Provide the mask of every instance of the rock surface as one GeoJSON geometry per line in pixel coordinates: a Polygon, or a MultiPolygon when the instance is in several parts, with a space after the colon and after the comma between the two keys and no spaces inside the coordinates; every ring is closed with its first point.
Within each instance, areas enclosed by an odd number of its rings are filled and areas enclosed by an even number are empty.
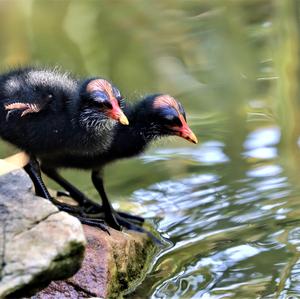
{"type": "MultiPolygon", "coordinates": [[[[85,239],[81,224],[77,219],[63,212],[59,212],[57,208],[48,201],[33,195],[31,182],[26,173],[22,170],[15,170],[0,176],[0,298],[8,297],[15,298],[46,286],[53,280],[66,278],[71,276],[77,271],[81,264],[84,252],[85,243],[85,239]]],[[[1,166],[2,170],[6,162],[1,159],[1,166]]],[[[7,165],[10,170],[14,168],[7,165]]]]}
{"type": "Polygon", "coordinates": [[[89,298],[93,297],[102,298],[119,298],[122,292],[130,290],[143,276],[148,267],[149,259],[153,256],[154,246],[151,240],[144,234],[131,232],[129,233],[120,232],[110,229],[110,235],[96,228],[84,225],[84,230],[88,243],[82,267],[73,277],[64,281],[59,281],[53,282],[45,289],[31,299],[46,299],[89,298]]]}
{"type": "Polygon", "coordinates": [[[82,226],[77,219],[63,212],[59,212],[57,208],[48,201],[33,195],[31,182],[25,171],[18,169],[28,163],[28,157],[23,153],[19,153],[5,160],[0,160],[0,299],[5,297],[12,298],[33,294],[44,288],[44,289],[30,298],[35,299],[92,298],[119,298],[123,293],[132,290],[144,276],[151,258],[156,250],[153,241],[145,234],[130,232],[120,232],[110,229],[110,234],[96,228],[88,226],[82,226]],[[85,241],[84,233],[88,242],[83,260],[85,241]],[[82,263],[82,267],[72,278],[66,279],[75,273],[82,263]]]}

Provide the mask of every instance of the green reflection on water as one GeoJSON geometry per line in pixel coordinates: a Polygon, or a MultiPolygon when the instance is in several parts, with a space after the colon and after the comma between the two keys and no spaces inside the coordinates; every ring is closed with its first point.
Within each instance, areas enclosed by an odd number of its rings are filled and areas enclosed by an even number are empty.
{"type": "MultiPolygon", "coordinates": [[[[142,157],[114,164],[106,168],[106,183],[113,202],[125,209],[130,209],[152,219],[158,229],[174,243],[174,247],[168,249],[159,256],[147,278],[130,298],[269,298],[300,295],[299,270],[299,245],[300,232],[298,228],[300,205],[298,189],[300,157],[297,142],[299,134],[299,2],[290,0],[230,0],[148,1],[144,0],[100,1],[2,1],[0,3],[0,52],[1,70],[16,65],[37,64],[59,66],[80,76],[99,75],[112,79],[129,101],[149,92],[167,92],[179,98],[186,108],[190,124],[202,143],[196,147],[174,138],[156,144],[142,157]]],[[[86,172],[65,171],[65,175],[96,200],[97,196],[86,172]]],[[[6,156],[16,150],[1,142],[0,147],[1,156],[6,156]]]]}

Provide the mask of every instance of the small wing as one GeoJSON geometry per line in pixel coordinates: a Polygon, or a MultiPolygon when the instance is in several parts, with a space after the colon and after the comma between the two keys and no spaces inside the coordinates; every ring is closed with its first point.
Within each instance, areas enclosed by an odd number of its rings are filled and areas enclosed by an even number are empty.
{"type": "Polygon", "coordinates": [[[22,117],[30,113],[37,113],[41,111],[44,107],[47,104],[45,103],[30,103],[14,101],[11,101],[4,104],[4,109],[8,111],[6,118],[8,121],[9,116],[12,112],[20,110],[21,112],[22,110],[21,117],[22,117]]]}
{"type": "Polygon", "coordinates": [[[14,102],[16,103],[4,104],[5,110],[10,110],[8,111],[15,110],[23,110],[21,117],[29,113],[34,113],[38,112],[43,108],[42,105],[38,104],[26,103],[14,102]]]}

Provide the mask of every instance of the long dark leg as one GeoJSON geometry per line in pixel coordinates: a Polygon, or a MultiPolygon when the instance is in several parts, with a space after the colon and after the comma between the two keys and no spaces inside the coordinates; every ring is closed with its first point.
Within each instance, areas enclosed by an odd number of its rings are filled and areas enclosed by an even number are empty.
{"type": "Polygon", "coordinates": [[[40,169],[39,164],[35,157],[31,156],[30,159],[29,163],[25,166],[24,165],[24,169],[30,177],[34,185],[35,189],[36,195],[47,199],[49,200],[53,200],[52,199],[42,179],[40,169]]]}
{"type": "Polygon", "coordinates": [[[36,195],[47,199],[51,201],[57,205],[60,209],[65,211],[67,212],[71,212],[75,211],[73,209],[63,205],[53,199],[49,193],[49,192],[42,179],[39,163],[35,157],[31,155],[30,160],[28,164],[24,166],[24,169],[30,177],[34,185],[36,195]]]}
{"type": "MultiPolygon", "coordinates": [[[[128,229],[140,232],[145,233],[157,244],[162,244],[160,240],[155,237],[152,233],[144,229],[140,226],[131,221],[126,219],[115,211],[111,205],[106,194],[104,187],[103,179],[99,170],[93,170],[92,173],[92,180],[94,185],[102,199],[102,201],[105,217],[105,221],[112,227],[116,229],[120,230],[122,226],[128,229]]],[[[138,219],[142,219],[140,223],[145,220],[141,217],[129,215],[132,217],[136,217],[138,219]]]]}
{"type": "Polygon", "coordinates": [[[78,189],[59,174],[56,169],[52,168],[46,167],[42,164],[41,168],[44,173],[50,178],[60,185],[61,186],[67,191],[69,192],[70,197],[72,197],[79,205],[84,206],[88,204],[97,206],[98,208],[98,213],[100,208],[101,210],[101,205],[99,205],[95,203],[89,199],[78,189]]]}
{"type": "MultiPolygon", "coordinates": [[[[105,214],[110,215],[114,213],[115,218],[119,221],[123,221],[123,218],[127,218],[129,222],[130,221],[137,222],[135,223],[140,224],[144,222],[144,218],[126,213],[124,212],[116,212],[111,205],[106,193],[104,186],[103,178],[102,175],[101,171],[97,170],[93,170],[92,173],[91,178],[92,176],[92,181],[100,196],[102,200],[102,206],[105,214]]],[[[113,219],[110,220],[114,221],[113,219]]]]}
{"type": "Polygon", "coordinates": [[[115,212],[113,208],[110,203],[105,191],[102,177],[99,170],[95,170],[93,171],[92,172],[92,181],[100,196],[102,200],[102,204],[104,212],[105,221],[112,227],[118,230],[121,230],[121,227],[118,222],[116,218],[115,212]]]}
{"type": "Polygon", "coordinates": [[[28,164],[24,167],[24,169],[30,177],[34,185],[35,189],[36,195],[47,199],[54,203],[59,209],[59,210],[71,213],[72,215],[76,217],[84,224],[86,224],[100,228],[100,229],[109,233],[106,226],[104,225],[103,221],[99,220],[91,219],[83,217],[77,214],[78,210],[73,208],[73,207],[60,203],[51,197],[48,190],[43,181],[41,175],[40,167],[38,162],[34,156],[30,156],[30,160],[28,164]]]}
{"type": "Polygon", "coordinates": [[[119,213],[114,210],[109,200],[105,191],[104,186],[103,179],[99,170],[93,170],[92,173],[92,179],[93,183],[99,194],[101,196],[103,208],[104,213],[106,222],[112,227],[120,230],[120,225],[126,227],[127,229],[131,229],[136,231],[145,232],[145,230],[136,224],[141,225],[145,220],[141,217],[132,215],[125,213],[119,213]]]}
{"type": "MultiPolygon", "coordinates": [[[[104,206],[99,205],[88,198],[78,189],[59,174],[56,169],[46,167],[42,165],[41,167],[43,172],[50,178],[61,186],[67,191],[69,192],[70,196],[84,208],[86,213],[92,213],[96,214],[103,213],[104,206]]],[[[117,212],[117,217],[120,216],[126,218],[139,224],[143,223],[144,219],[141,217],[129,214],[122,212],[117,212]]],[[[102,183],[101,194],[105,194],[104,201],[110,205],[103,186],[103,181],[101,177],[102,183]]],[[[108,208],[112,210],[112,207],[108,208]]]]}

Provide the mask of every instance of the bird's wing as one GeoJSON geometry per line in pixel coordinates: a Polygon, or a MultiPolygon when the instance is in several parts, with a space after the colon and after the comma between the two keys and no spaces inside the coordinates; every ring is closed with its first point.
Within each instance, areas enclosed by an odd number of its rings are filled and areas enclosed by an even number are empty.
{"type": "Polygon", "coordinates": [[[9,116],[11,112],[16,111],[22,111],[21,116],[22,117],[30,113],[37,113],[41,111],[46,105],[48,103],[47,101],[43,102],[24,102],[17,100],[9,100],[4,103],[4,109],[8,111],[6,118],[8,119],[9,116]]]}

